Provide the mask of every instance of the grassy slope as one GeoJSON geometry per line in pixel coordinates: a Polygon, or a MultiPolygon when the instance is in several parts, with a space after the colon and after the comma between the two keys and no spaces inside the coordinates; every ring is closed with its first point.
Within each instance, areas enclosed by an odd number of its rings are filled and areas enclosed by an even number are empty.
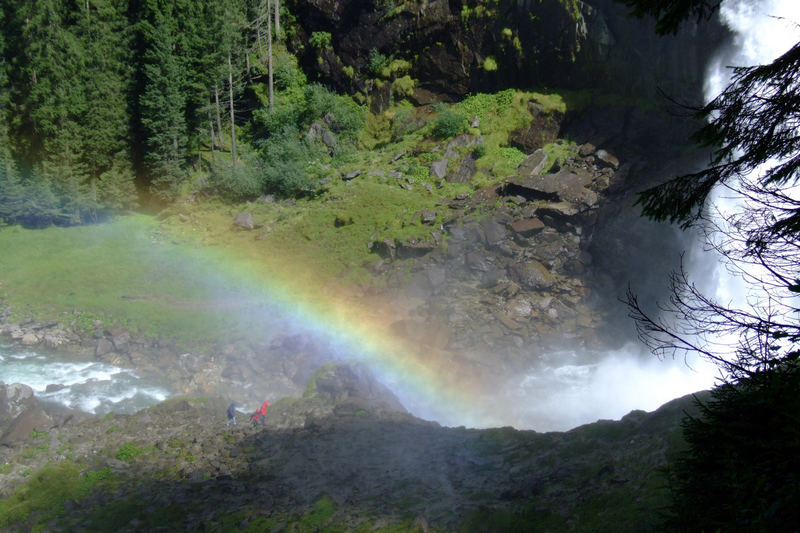
{"type": "MultiPolygon", "coordinates": [[[[526,105],[532,98],[548,109],[566,110],[561,96],[508,90],[494,95],[475,95],[455,106],[464,116],[480,118],[480,130],[486,149],[478,162],[478,173],[471,184],[435,184],[428,174],[428,165],[441,156],[436,152],[442,143],[431,138],[432,120],[427,110],[415,110],[422,126],[403,135],[392,134],[391,121],[398,107],[369,119],[379,126],[365,129],[360,149],[332,168],[325,192],[316,198],[291,202],[228,204],[215,200],[175,203],[162,222],[143,215],[121,217],[109,223],[92,226],[28,230],[17,227],[0,228],[0,296],[13,310],[13,319],[54,319],[91,331],[97,319],[106,327],[115,323],[147,335],[172,337],[180,341],[204,344],[241,338],[259,324],[246,321],[248,307],[260,305],[250,297],[254,279],[269,280],[277,276],[298,297],[315,298],[323,286],[373,283],[368,267],[379,259],[366,245],[373,239],[427,238],[437,225],[422,225],[418,213],[424,209],[437,209],[440,221],[448,212],[441,201],[508,177],[525,154],[506,146],[509,132],[531,121],[526,105]],[[233,229],[233,218],[246,211],[265,227],[248,232],[233,229]],[[347,184],[340,176],[356,168],[364,173],[347,184]],[[389,175],[393,169],[405,176],[399,181],[389,175]],[[231,301],[241,313],[228,313],[231,301]]],[[[563,152],[564,145],[549,147],[563,152]]]]}

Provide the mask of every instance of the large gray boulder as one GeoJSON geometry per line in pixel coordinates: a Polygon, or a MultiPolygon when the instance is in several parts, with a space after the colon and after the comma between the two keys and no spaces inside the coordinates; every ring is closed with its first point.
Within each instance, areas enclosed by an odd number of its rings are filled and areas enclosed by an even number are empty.
{"type": "Polygon", "coordinates": [[[33,430],[46,431],[53,425],[53,421],[38,404],[32,389],[28,385],[17,383],[6,385],[0,382],[0,431],[0,445],[13,445],[27,439],[33,430]]]}

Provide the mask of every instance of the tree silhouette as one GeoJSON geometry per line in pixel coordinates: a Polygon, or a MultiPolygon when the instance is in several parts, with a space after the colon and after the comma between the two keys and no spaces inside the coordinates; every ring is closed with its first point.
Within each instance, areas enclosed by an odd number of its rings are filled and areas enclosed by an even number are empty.
{"type": "MultiPolygon", "coordinates": [[[[728,88],[696,113],[708,121],[693,137],[712,151],[711,163],[702,171],[683,175],[641,193],[638,200],[646,216],[704,229],[706,246],[725,257],[730,270],[744,280],[749,291],[747,304],[719,301],[700,290],[682,268],[671,276],[671,294],[657,316],[646,311],[631,290],[626,300],[641,339],[660,357],[696,353],[713,361],[721,371],[721,384],[713,390],[709,401],[699,401],[700,415],[683,421],[687,449],[670,468],[673,502],[668,524],[671,529],[683,531],[800,531],[800,303],[800,245],[797,238],[800,227],[800,196],[794,189],[800,176],[800,42],[768,65],[736,68],[728,88]],[[734,213],[723,213],[708,204],[711,193],[726,190],[741,199],[734,213]]],[[[721,2],[701,0],[654,2],[650,0],[621,0],[637,15],[654,15],[659,33],[674,32],[682,21],[692,17],[709,17],[721,2]]]]}

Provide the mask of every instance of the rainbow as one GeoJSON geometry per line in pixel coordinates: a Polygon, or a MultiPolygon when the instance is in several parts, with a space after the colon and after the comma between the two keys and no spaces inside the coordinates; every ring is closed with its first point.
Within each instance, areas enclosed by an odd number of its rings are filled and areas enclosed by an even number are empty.
{"type": "MultiPolygon", "coordinates": [[[[247,256],[228,247],[175,245],[169,244],[150,254],[182,255],[178,262],[185,265],[184,277],[200,279],[216,293],[215,302],[229,309],[262,315],[265,329],[277,323],[287,332],[307,334],[331,347],[331,360],[355,360],[363,363],[400,398],[401,402],[415,415],[450,425],[481,427],[493,425],[489,412],[487,368],[444,349],[441,341],[434,333],[419,331],[427,326],[414,321],[397,311],[399,302],[374,301],[345,286],[319,282],[314,267],[306,262],[271,256],[268,248],[256,249],[260,257],[247,256]]],[[[246,253],[252,254],[254,247],[249,246],[246,253]]]]}
{"type": "Polygon", "coordinates": [[[361,303],[365,299],[344,287],[329,285],[322,287],[308,281],[314,274],[309,272],[301,273],[292,265],[273,265],[266,271],[257,269],[245,259],[229,256],[219,262],[222,272],[246,286],[250,295],[262,300],[279,313],[293,332],[303,332],[325,340],[332,349],[331,358],[356,360],[365,364],[394,391],[414,413],[425,418],[429,417],[445,423],[457,423],[477,427],[491,425],[490,418],[474,407],[485,404],[475,400],[483,395],[486,381],[477,375],[470,375],[452,353],[413,337],[415,324],[393,310],[393,305],[373,301],[361,303]]]}

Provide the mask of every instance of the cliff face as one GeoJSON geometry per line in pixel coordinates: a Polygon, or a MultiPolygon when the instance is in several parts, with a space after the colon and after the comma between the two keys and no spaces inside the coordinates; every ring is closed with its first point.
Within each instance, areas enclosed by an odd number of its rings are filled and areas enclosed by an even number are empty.
{"type": "Polygon", "coordinates": [[[655,34],[652,22],[628,18],[625,7],[612,0],[558,0],[501,2],[480,0],[419,0],[399,2],[342,0],[296,0],[291,8],[297,18],[290,44],[300,56],[305,68],[341,90],[371,90],[371,81],[378,74],[376,60],[382,58],[402,59],[410,63],[407,73],[419,82],[418,89],[433,91],[441,96],[459,97],[471,92],[496,90],[507,87],[562,87],[588,89],[646,98],[655,96],[657,87],[678,98],[696,97],[702,84],[703,64],[725,36],[724,29],[715,22],[701,25],[687,24],[677,36],[660,37],[655,34]],[[312,35],[320,32],[330,33],[329,45],[312,45],[312,35]]]}

